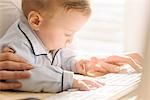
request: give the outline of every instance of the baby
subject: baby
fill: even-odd
[[[113,72],[109,67],[110,66],[115,69],[114,72],[119,72],[118,63],[114,63],[110,58],[106,60],[95,58],[94,57],[89,60],[79,59],[71,49],[67,48],[68,44],[72,42],[75,32],[79,31],[82,26],[87,22],[90,16],[91,12],[90,4],[88,0],[22,0],[22,6],[23,16],[12,25],[0,41],[1,45],[11,48],[11,52],[15,53],[21,56],[27,60],[34,68],[30,71],[31,75],[30,79],[16,80],[22,83],[22,87],[18,89],[22,91],[39,92],[60,92],[72,88],[80,90],[89,90],[101,87],[103,85],[93,79],[77,79],[74,77],[74,73],[77,73],[85,75],[96,76],[88,72],[100,72],[104,73]],[[130,58],[134,55],[129,55]],[[127,62],[121,62],[126,64]],[[132,64],[131,60],[129,64]],[[97,64],[102,65],[98,66]]]

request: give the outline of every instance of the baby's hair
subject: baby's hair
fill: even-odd
[[[60,8],[60,9],[64,9],[64,11],[69,11],[74,10],[82,12],[85,15],[89,15],[91,12],[89,0],[22,0],[22,9],[25,16],[27,17],[30,12],[33,11],[42,12],[40,13],[47,11],[52,14]]]
[[[68,10],[75,9],[77,9],[83,12],[90,12],[90,5],[88,0],[64,0],[63,5],[64,8]]]

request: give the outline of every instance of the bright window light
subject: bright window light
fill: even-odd
[[[76,44],[77,44],[79,50],[82,51],[89,53],[95,54],[99,53],[97,54],[120,53],[123,51],[123,38],[124,34],[123,30],[124,16],[124,10],[125,0],[91,0],[92,6],[92,15],[88,23],[82,28],[80,32],[77,33],[77,40]]]

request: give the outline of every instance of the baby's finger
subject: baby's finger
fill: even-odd
[[[80,84],[79,88],[80,86],[79,90],[82,91],[89,91],[90,89],[86,83],[82,81],[81,80]]]
[[[104,86],[102,84],[93,80],[82,80],[91,88],[95,87],[98,88]]]

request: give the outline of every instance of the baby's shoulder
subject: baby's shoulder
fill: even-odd
[[[19,29],[18,27],[19,21],[18,19],[14,24],[11,25],[9,29],[8,29],[4,35],[0,40],[1,43],[10,43],[15,42],[28,44],[27,40],[26,39]]]

